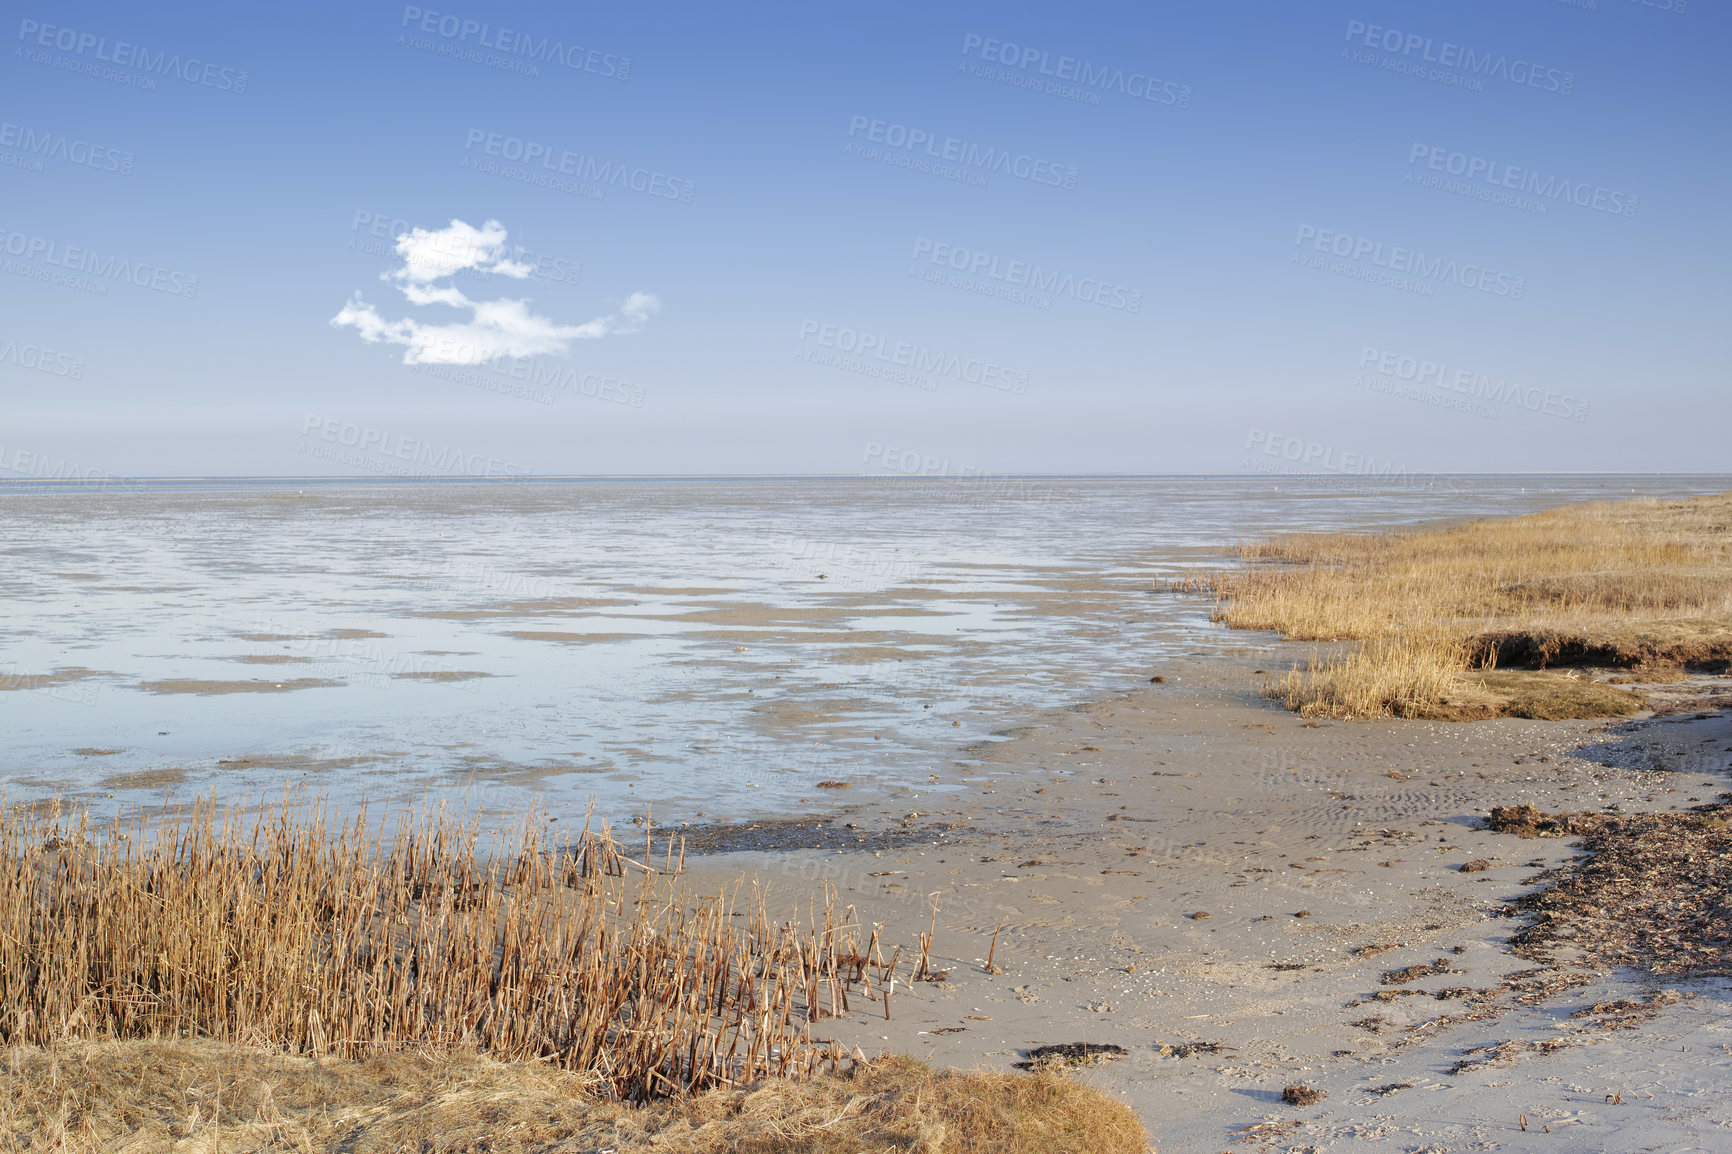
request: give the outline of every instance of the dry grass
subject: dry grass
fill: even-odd
[[[1128,1107],[1061,1074],[939,1073],[907,1057],[862,1064],[847,1075],[772,1081],[750,1090],[723,1090],[636,1105],[597,1100],[584,1078],[539,1064],[503,1063],[468,1053],[438,1057],[398,1054],[357,1061],[290,1056],[219,1042],[72,1043],[50,1051],[28,1046],[0,1053],[0,1153],[122,1154],[344,1151],[350,1154],[433,1152],[677,1154],[1051,1154],[1058,1151],[1141,1154],[1149,1149],[1146,1134]]]
[[[1488,674],[1499,666],[1593,665],[1724,670],[1732,661],[1732,493],[1694,499],[1603,502],[1431,531],[1370,534],[1299,534],[1245,546],[1247,568],[1209,581],[1218,598],[1216,618],[1235,628],[1275,630],[1286,639],[1362,643],[1334,657],[1321,658],[1271,691],[1306,716],[1592,716],[1632,712],[1642,699],[1624,691]]]
[[[1436,704],[1449,700],[1466,659],[1466,645],[1461,637],[1436,631],[1415,636],[1373,635],[1360,647],[1337,657],[1312,661],[1305,672],[1294,670],[1266,691],[1305,717],[1419,716]]]
[[[910,1059],[871,1060],[810,1036],[811,1024],[853,1008],[890,1017],[889,992],[914,966],[830,900],[808,899],[804,918],[772,921],[762,892],[688,896],[670,846],[661,863],[636,859],[603,828],[551,846],[532,817],[505,828],[483,853],[477,823],[439,811],[370,826],[365,812],[334,825],[317,803],[285,803],[248,816],[212,804],[97,829],[86,812],[51,804],[0,808],[0,1053],[0,1151],[556,1151],[929,1152],[1144,1151],[1147,1136],[1126,1106],[1060,1076],[936,1072]]]
[[[62,813],[57,805],[7,808],[0,815],[0,1041],[49,1045],[65,1040],[201,1037],[319,1056],[362,1057],[409,1047],[434,1051],[473,1050],[575,1072],[600,1096],[636,1100],[846,1066],[838,1046],[811,1040],[810,1023],[847,1010],[851,998],[887,1007],[901,951],[884,960],[877,929],[865,935],[849,910],[811,903],[805,925],[770,918],[762,892],[688,896],[673,860],[636,862],[603,828],[554,847],[531,818],[503,831],[483,854],[476,822],[437,811],[370,828],[365,810],[335,829],[317,804],[283,803],[249,817],[203,802],[184,812],[97,829],[84,811]]]

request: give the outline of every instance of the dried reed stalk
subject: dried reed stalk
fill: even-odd
[[[721,892],[694,900],[668,870],[626,859],[604,823],[551,846],[534,814],[512,821],[481,853],[479,820],[440,808],[370,827],[367,810],[337,821],[323,802],[291,799],[251,814],[204,799],[180,810],[96,826],[86,809],[59,805],[0,807],[0,1041],[51,1044],[70,1038],[201,1037],[351,1058],[391,1049],[484,1051],[505,1059],[537,1060],[591,1077],[598,1092],[631,1101],[844,1067],[851,1061],[836,1044],[811,1039],[809,1023],[844,1011],[855,984],[873,994],[857,918],[826,893],[821,926],[772,920],[762,890]]]

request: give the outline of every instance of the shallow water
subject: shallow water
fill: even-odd
[[[139,483],[90,491],[41,485],[0,489],[0,529],[13,564],[1,575],[0,786],[13,798],[61,790],[143,804],[210,791],[255,799],[304,782],[341,800],[463,794],[491,809],[538,799],[556,816],[577,817],[593,797],[604,814],[723,818],[809,809],[821,800],[945,788],[971,745],[1045,707],[1142,684],[1165,657],[1268,646],[1268,635],[1229,633],[1209,624],[1203,598],[1149,594],[1150,580],[1229,561],[1235,541],[1279,530],[1397,525],[1448,517],[1514,513],[1590,498],[1725,491],[1732,479],[1695,477],[1278,478],[543,481],[493,484],[280,481]],[[839,780],[851,790],[818,792],[817,782]]]

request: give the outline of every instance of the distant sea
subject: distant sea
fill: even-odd
[[[1151,582],[1233,562],[1237,542],[1283,530],[1388,528],[1442,519],[1514,514],[1582,500],[1727,491],[1732,477],[1531,476],[669,479],[449,483],[269,479],[0,484],[0,529],[10,563],[0,574],[0,791],[13,801],[59,792],[144,806],[203,793],[255,801],[303,785],[341,801],[448,797],[495,809],[538,803],[568,820],[592,802],[616,819],[652,807],[669,820],[736,818],[809,809],[832,798],[955,788],[980,744],[998,739],[1037,710],[1141,686],[1166,658],[1258,651],[1274,639],[1212,626],[1205,598],[1150,593]],[[818,782],[848,782],[851,791],[818,792]]]

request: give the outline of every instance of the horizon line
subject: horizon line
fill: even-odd
[[[358,475],[239,474],[180,475],[176,474],[107,474],[83,477],[0,477],[0,488],[10,485],[96,486],[118,482],[173,482],[244,481],[265,482],[413,484],[426,483],[512,484],[530,482],[611,481],[765,480],[972,481],[998,478],[1057,479],[1138,479],[1323,480],[1398,480],[1421,476],[1465,478],[1529,477],[1690,478],[1732,477],[1732,471],[1446,471],[1414,469],[1374,473],[1320,472],[1297,473],[1215,472],[1145,473],[1121,472],[767,473],[649,473],[523,474],[488,476],[431,474],[402,476]]]

